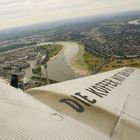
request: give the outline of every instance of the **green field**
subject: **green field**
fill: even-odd
[[[85,50],[83,57],[84,55],[84,59],[87,65],[88,65],[88,69],[93,72],[94,72],[96,66],[97,68],[98,64],[99,66],[101,62],[101,58],[91,54],[86,51]]]
[[[38,46],[47,50],[49,59],[54,56],[56,55],[62,50],[63,46],[59,44],[49,44],[40,46]]]
[[[122,59],[118,59],[110,58],[109,61],[109,63],[103,65],[101,69],[100,68],[100,72],[114,70],[112,69],[117,69],[123,67],[131,67],[140,68],[140,58],[136,58]],[[93,70],[93,73],[100,64],[101,60],[101,58],[94,56],[85,51],[84,55],[84,59],[87,64],[88,64],[89,70]]]

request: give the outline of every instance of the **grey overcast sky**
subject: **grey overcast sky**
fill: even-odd
[[[112,13],[119,12],[127,11],[140,10],[140,0],[0,0],[0,29],[31,24],[44,22],[51,21],[73,18],[85,16],[95,15]]]

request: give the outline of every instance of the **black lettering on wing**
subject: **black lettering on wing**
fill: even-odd
[[[75,95],[81,98],[90,103],[95,104],[96,102],[96,100],[94,99],[90,100],[89,101],[88,96],[84,95],[84,96],[79,93],[81,92],[77,92],[76,94],[75,92]],[[85,102],[84,101],[84,103],[85,103]],[[87,103],[86,102],[86,104],[87,104]]]
[[[106,94],[98,92],[94,89],[90,87],[87,89],[86,90],[88,91],[102,98],[104,97],[102,96],[106,96]]]
[[[66,104],[72,108],[76,111],[80,113],[84,112],[85,111],[82,105],[78,102],[74,100],[66,98],[60,100],[61,103],[65,103]]]

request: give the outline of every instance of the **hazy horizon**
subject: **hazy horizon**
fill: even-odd
[[[101,15],[106,14],[111,14],[115,13],[140,10],[140,1],[138,0],[132,0],[134,1],[128,0],[122,0],[124,1],[118,0],[80,0],[78,1],[70,0],[23,0],[25,1],[19,0],[5,0],[4,2],[0,0],[0,30],[4,29],[17,27],[20,26],[24,26],[34,24],[51,22],[77,18],[84,17]]]

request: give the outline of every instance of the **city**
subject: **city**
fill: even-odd
[[[34,61],[34,65],[37,60],[37,57],[39,53],[38,48],[39,45],[48,42],[66,41],[77,42],[83,45],[84,49],[83,56],[85,62],[88,68],[90,74],[98,73],[104,71],[106,71],[125,66],[140,67],[140,25],[138,20],[136,24],[132,22],[135,19],[139,19],[139,12],[132,14],[132,15],[128,13],[123,15],[116,15],[112,17],[105,18],[101,17],[97,19],[90,17],[78,20],[70,24],[64,22],[60,22],[58,26],[56,22],[50,25],[40,24],[37,29],[35,25],[31,28],[30,25],[28,28],[22,27],[22,29],[18,28],[16,29],[12,29],[8,32],[4,31],[0,33],[0,76],[5,79],[10,80],[11,72],[21,68],[25,73],[27,68],[34,69],[30,65],[30,61]],[[34,75],[33,72],[31,77]],[[96,57],[96,62],[94,61]],[[56,54],[60,51],[59,50]]]

